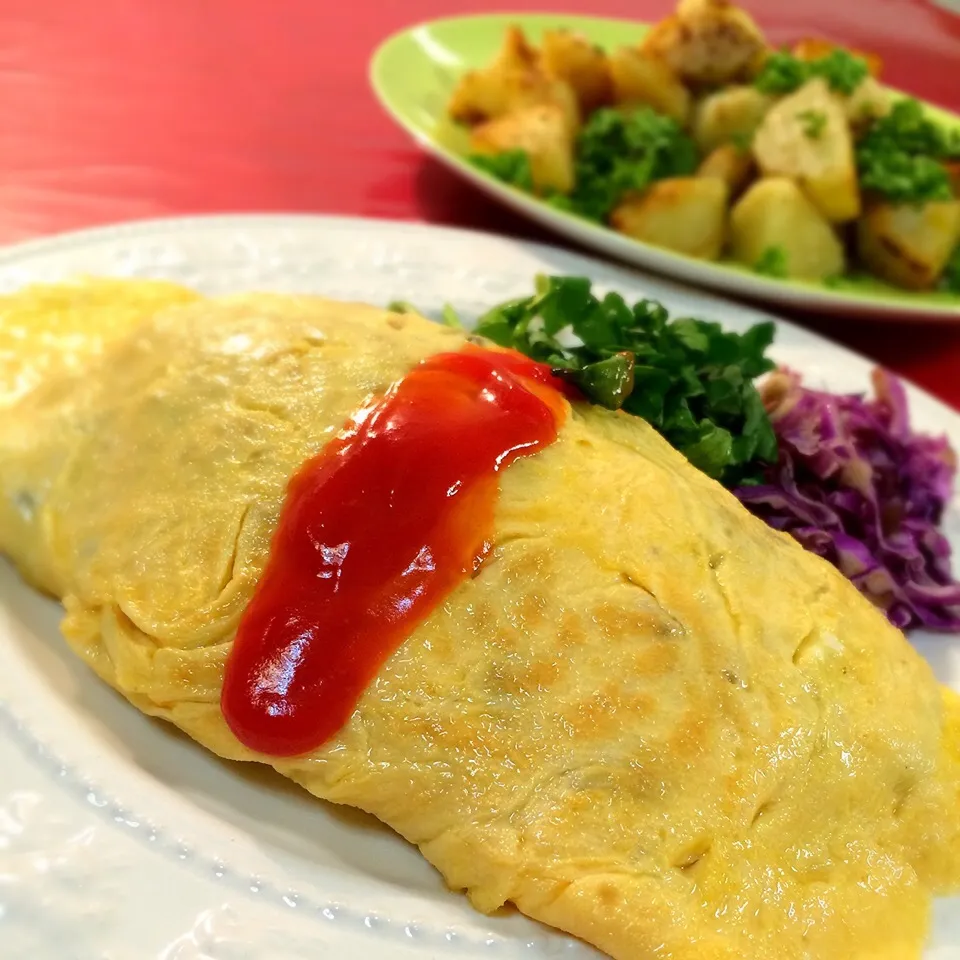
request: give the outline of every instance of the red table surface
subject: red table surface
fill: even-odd
[[[99,0],[8,0],[0,6],[0,243],[123,219],[205,212],[244,211],[328,212],[446,223],[544,239],[553,238],[492,204],[418,151],[376,104],[367,81],[367,60],[380,40],[403,26],[434,17],[512,7],[496,0],[354,0],[335,4],[320,0]],[[960,18],[922,0],[807,0],[793,5],[776,0],[746,0],[775,43],[814,33],[874,50],[884,57],[889,82],[960,111]],[[960,327],[858,323],[801,316],[801,320],[891,367],[960,408]],[[666,0],[523,0],[518,7],[652,20],[667,12]]]

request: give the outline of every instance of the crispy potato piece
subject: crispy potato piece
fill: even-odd
[[[516,149],[528,152],[535,189],[539,191],[556,190],[567,194],[574,186],[573,138],[562,109],[553,103],[522,108],[475,127],[471,137],[471,147],[474,152],[493,155]]]
[[[504,41],[495,63],[504,68],[512,66],[521,67],[531,67],[536,65],[538,56],[536,48],[529,43],[521,27],[517,25],[512,25],[507,28],[504,37]]]
[[[728,192],[726,184],[718,178],[669,178],[655,182],[641,196],[623,201],[611,214],[611,224],[615,229],[636,239],[699,258],[713,260],[719,257],[725,241],[725,226]]]
[[[893,204],[882,202],[871,205],[857,224],[857,248],[860,257],[869,270],[882,279],[898,286],[916,290],[927,289],[936,284],[960,238],[960,200],[921,204]]]
[[[795,179],[830,221],[840,223],[855,219],[860,214],[861,202],[851,132],[843,106],[822,78],[815,78],[771,108],[754,135],[753,152],[762,173],[767,176],[786,176]]]
[[[575,92],[565,81],[548,77],[536,67],[522,70],[502,70],[472,71],[462,77],[449,106],[450,115],[454,120],[474,124],[497,118],[522,108],[540,105],[553,105],[560,108],[571,131],[578,129],[580,116]]]
[[[892,99],[889,91],[872,77],[866,77],[851,95],[838,97],[843,106],[849,123],[854,132],[862,131],[873,120],[889,113],[892,107]]]
[[[776,100],[751,86],[734,85],[706,96],[697,104],[692,125],[692,136],[701,150],[708,153],[718,146],[739,137],[750,139]]]
[[[512,27],[506,33],[503,46],[494,62],[488,67],[467,72],[460,79],[448,103],[448,114],[456,121],[473,125],[501,116],[520,108],[543,104],[556,104],[562,108],[573,131],[579,127],[580,113],[576,92],[565,80],[547,74],[539,62],[537,51],[529,44],[520,28]]]
[[[745,83],[752,83],[759,74],[773,50],[772,48],[764,47],[756,52],[737,75],[734,79],[738,82]]]
[[[799,59],[805,61],[820,59],[837,49],[844,49],[856,56],[863,58],[867,63],[871,76],[879,78],[882,72],[883,64],[882,58],[876,54],[837,44],[823,38],[807,37],[796,41],[792,48],[792,53]]]
[[[712,177],[722,180],[727,186],[731,196],[736,196],[745,188],[755,173],[755,163],[751,153],[741,149],[733,144],[728,143],[716,147],[701,163],[697,171],[697,177]]]
[[[845,271],[845,256],[843,247],[832,227],[794,181],[786,178],[766,178],[756,182],[733,208],[730,219],[731,252],[735,259],[753,268],[769,248],[780,248],[785,255],[787,276],[801,279],[823,279]]]
[[[652,28],[642,42],[642,49],[649,54],[660,57],[684,80],[696,86],[724,84],[738,78],[766,46],[762,33],[749,15],[726,0],[680,0],[675,13]]]
[[[541,63],[547,73],[568,83],[576,94],[583,117],[599,107],[612,103],[613,89],[608,59],[605,51],[592,43],[583,35],[564,29],[545,31],[541,45]]]
[[[628,105],[645,104],[685,126],[691,114],[692,96],[677,75],[662,59],[648,55],[638,49],[630,47],[622,47],[611,54],[609,64],[613,84],[614,98],[617,104]]]

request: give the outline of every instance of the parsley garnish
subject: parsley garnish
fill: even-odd
[[[698,150],[677,122],[644,106],[626,114],[610,108],[597,110],[590,117],[577,138],[575,166],[575,187],[570,197],[554,196],[548,201],[553,205],[595,221],[604,222],[626,193],[643,190],[653,181],[668,177],[690,175],[696,171]]]
[[[851,95],[869,74],[869,67],[866,60],[844,49],[836,48],[821,58],[810,61],[809,68],[812,76],[819,76],[826,80],[831,89],[843,95]]]
[[[770,246],[765,249],[754,266],[755,272],[775,278],[786,278],[788,274],[788,262],[785,250],[779,246]]]
[[[769,55],[753,83],[762,93],[773,95],[788,94],[793,92],[804,84],[809,78],[809,64],[797,58],[786,49]]]
[[[960,245],[958,245],[945,268],[941,281],[942,287],[946,290],[953,293],[960,294]]]
[[[925,156],[912,156],[901,151],[891,150],[877,153],[857,152],[861,186],[866,190],[873,190],[896,203],[938,201],[950,200],[952,196],[950,182],[945,170],[937,161]]]
[[[797,116],[803,127],[804,134],[807,138],[815,140],[820,139],[824,131],[828,121],[827,115],[822,111],[812,109],[809,109],[798,112]]]
[[[869,68],[865,59],[838,48],[819,58],[809,61],[801,60],[787,50],[775,52],[768,57],[754,81],[755,86],[764,93],[778,95],[792,93],[814,77],[822,77],[834,91],[846,95],[852,94],[869,73]]]
[[[911,155],[925,155],[938,159],[960,159],[960,131],[950,131],[930,119],[925,114],[922,104],[914,98],[905,98],[895,103],[888,115],[875,120],[865,139],[871,146],[888,145]]]
[[[418,314],[419,312],[415,305],[408,301],[400,300],[394,300],[389,302],[386,308],[390,312],[403,314],[410,313]]]
[[[888,115],[875,120],[856,148],[857,163],[862,187],[880,194],[894,202],[922,202],[952,199],[953,192],[948,174],[940,161],[960,157],[960,134],[948,131],[925,116],[921,104],[912,98],[896,102]]]
[[[529,155],[524,151],[519,149],[506,151],[495,155],[479,154],[472,154],[468,157],[468,161],[479,169],[508,184],[528,192],[533,192],[534,187]]]
[[[455,328],[463,328],[464,325],[457,312],[448,302],[441,308],[441,321],[444,325]]]
[[[663,305],[646,299],[630,306],[619,294],[595,295],[587,278],[539,276],[533,296],[513,300],[493,308],[480,318],[475,331],[502,346],[514,348],[538,361],[551,365],[557,374],[573,382],[593,402],[643,417],[698,468],[729,486],[760,480],[764,465],[777,459],[776,438],[753,380],[775,366],[764,354],[774,335],[773,323],[758,324],[742,334],[725,331],[719,324],[690,318],[670,319]]]
[[[439,322],[447,326],[463,330],[464,325],[457,312],[451,304],[447,303],[441,308]],[[409,313],[425,316],[415,305],[407,301],[395,300],[389,303],[386,309],[391,312],[404,314]]]

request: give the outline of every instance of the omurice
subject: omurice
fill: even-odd
[[[919,958],[934,896],[960,888],[960,707],[898,630],[832,566],[758,520],[637,417],[591,406],[539,364],[418,316],[317,298],[254,294],[209,298],[168,290],[170,302],[148,303],[135,282],[24,290],[0,303],[0,326],[15,312],[33,318],[5,359],[0,444],[0,547],[37,587],[63,600],[63,633],[70,648],[141,711],[170,721],[220,757],[268,764],[322,799],[367,810],[399,832],[482,912],[512,903],[529,916],[591,943],[618,960]],[[54,295],[82,317],[75,363],[58,363],[41,301]]]

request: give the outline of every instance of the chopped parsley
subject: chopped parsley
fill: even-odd
[[[958,245],[947,264],[941,279],[941,284],[944,289],[953,293],[960,294],[960,245]]]
[[[826,127],[828,121],[828,117],[823,111],[812,109],[809,109],[798,112],[797,116],[803,127],[804,134],[807,138],[815,140],[820,139]]]
[[[449,303],[445,303],[441,310],[441,322],[445,325],[454,328],[463,328],[463,324],[456,310]]]
[[[877,153],[858,152],[858,164],[860,171],[860,181],[863,189],[873,191],[896,203],[939,201],[951,200],[952,189],[946,172],[940,163],[926,156],[913,156],[901,151],[891,150]]]
[[[869,74],[869,68],[865,59],[843,49],[837,48],[823,56],[809,61],[799,59],[787,50],[776,51],[768,57],[754,81],[754,85],[762,92],[771,95],[780,95],[792,93],[814,77],[822,77],[835,92],[846,95],[851,95]]]
[[[453,328],[463,329],[464,325],[455,308],[447,302],[441,309],[439,319],[440,323]],[[391,312],[404,314],[409,313],[425,316],[414,304],[403,300],[393,300],[387,305],[386,309]]]
[[[896,148],[911,155],[924,155],[939,159],[960,159],[960,131],[947,129],[929,118],[918,100],[905,97],[894,104],[889,114],[875,120],[866,138],[873,146],[884,145]]]
[[[467,158],[471,164],[501,181],[515,187],[528,192],[533,192],[534,188],[532,172],[529,155],[525,151],[517,149],[507,151],[493,155],[481,154],[472,154]]]
[[[591,402],[643,417],[698,468],[729,486],[760,481],[764,465],[776,461],[777,441],[753,379],[775,367],[765,353],[774,336],[773,323],[758,324],[742,334],[725,331],[719,324],[691,318],[670,319],[665,306],[647,299],[630,305],[618,294],[595,295],[588,278],[539,276],[534,294],[498,305],[479,318],[475,331],[500,345],[513,348],[554,368],[554,372],[575,384]]]
[[[669,177],[692,175],[696,170],[698,157],[695,145],[677,122],[647,107],[641,107],[628,113],[609,108],[597,110],[589,118],[577,138],[575,150],[575,188],[569,196],[554,196],[547,201],[557,207],[598,222],[604,222],[626,193],[643,191],[653,181]]]
[[[389,302],[386,308],[389,312],[403,314],[410,313],[419,314],[418,309],[411,302],[397,299]]]
[[[925,116],[922,106],[914,99],[905,99],[896,103],[889,114],[875,120],[856,148],[857,164],[862,187],[897,203],[949,200],[954,196],[951,181],[942,161],[960,157],[960,133],[948,131]]]
[[[809,62],[809,67],[812,77],[822,77],[835,92],[850,96],[869,75],[869,66],[865,59],[840,48],[835,48],[823,57]]]
[[[779,246],[770,246],[765,249],[754,266],[755,272],[767,276],[781,279],[788,277],[788,260],[785,250]]]
[[[800,60],[787,50],[780,50],[769,55],[755,79],[754,84],[762,93],[773,95],[789,94],[801,87],[810,77],[808,63]]]

